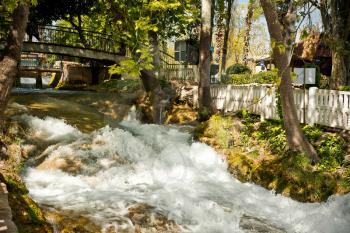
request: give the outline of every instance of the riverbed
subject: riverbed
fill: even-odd
[[[130,217],[130,210],[141,205],[149,206],[151,216],[160,215],[177,227],[166,225],[164,232],[197,232],[202,233],[265,232],[348,233],[350,228],[350,195],[332,197],[325,203],[300,203],[250,183],[242,183],[233,177],[227,170],[227,162],[214,149],[202,143],[194,142],[190,133],[184,127],[144,124],[138,121],[135,107],[126,104],[122,110],[114,112],[118,117],[108,114],[108,106],[101,112],[101,106],[110,98],[115,98],[114,104],[118,106],[118,98],[114,96],[104,97],[90,93],[22,93],[18,92],[12,98],[10,105],[13,111],[12,116],[24,125],[32,144],[39,145],[41,149],[35,157],[29,160],[23,172],[23,177],[33,199],[49,212],[68,213],[72,216],[80,216],[87,219],[104,232],[112,229],[116,232],[138,232],[134,219]],[[63,226],[54,226],[57,233]],[[155,227],[146,232],[158,232]]]

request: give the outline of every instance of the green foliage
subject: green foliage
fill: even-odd
[[[257,139],[265,142],[274,154],[283,155],[286,151],[287,144],[285,132],[282,125],[279,121],[275,121],[269,120],[261,123],[259,130],[253,133],[253,136],[257,138]]]
[[[220,147],[221,148],[229,148],[231,143],[232,137],[230,131],[231,126],[232,128],[232,119],[229,117],[222,117],[219,115],[214,115],[206,122],[201,124],[201,125],[197,130],[197,135],[200,131],[203,136],[211,138],[215,138],[215,145]]]
[[[250,74],[252,72],[250,68],[248,66],[238,63],[235,64],[231,66],[226,69],[226,74],[230,75],[235,74]]]
[[[350,86],[341,86],[340,89],[342,91],[350,91]]]
[[[136,50],[139,55],[139,56],[138,60],[131,59],[127,59],[122,61],[118,64],[115,64],[109,67],[109,73],[112,74],[127,74],[132,77],[136,78],[140,76],[140,71],[144,69],[148,69],[149,70],[154,68],[152,64],[153,58],[147,48],[143,48],[143,49]]]
[[[11,192],[19,194],[28,194],[29,191],[27,189],[23,183],[16,180],[10,177],[6,176],[5,179],[5,181],[8,191]]]
[[[309,142],[314,143],[315,143],[320,139],[324,132],[320,129],[320,128],[308,125],[305,125],[303,128],[304,133]]]
[[[322,138],[318,145],[316,149],[321,159],[319,166],[320,170],[328,170],[333,171],[344,163],[345,149],[345,141],[339,136],[335,134],[325,134]]]
[[[343,138],[336,134],[326,133],[321,129],[313,126],[305,125],[303,129],[305,135],[309,141],[315,148],[322,161],[317,166],[318,170],[332,172],[343,165],[346,152],[345,150],[346,144]],[[289,153],[287,148],[287,144],[285,132],[283,128],[282,121],[270,120],[262,122],[259,126],[255,126],[258,120],[254,115],[238,113],[237,116],[242,118],[245,126],[242,132],[244,137],[248,139],[252,137],[266,145],[273,153],[280,156],[284,156]]]
[[[234,74],[230,76],[225,76],[222,80],[223,83],[230,84],[234,84],[238,85],[243,84],[257,83],[262,84],[275,84],[279,82],[279,78],[277,70],[271,70],[273,71],[259,72],[261,73],[252,74],[248,73]]]

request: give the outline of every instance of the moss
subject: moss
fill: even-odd
[[[22,155],[20,146],[14,143],[16,139],[10,132],[10,127],[14,127],[7,121],[7,134],[1,136],[1,141],[5,136],[7,139],[9,158],[5,160],[0,175],[0,181],[6,184],[8,192],[8,199],[12,212],[13,220],[17,227],[19,232],[28,233],[49,233],[53,232],[49,225],[46,221],[42,212],[38,205],[32,200],[28,194],[28,190],[25,185],[20,178],[19,173],[21,169],[25,159]]]
[[[51,233],[52,229],[46,221],[44,216],[39,206],[32,200],[28,194],[28,191],[23,182],[17,178],[6,176],[0,175],[0,181],[5,183],[7,187],[9,193],[8,198],[10,206],[12,210],[13,220],[17,227],[19,232],[34,233]]]
[[[7,186],[7,188],[10,193],[14,193],[23,195],[28,194],[29,191],[27,189],[23,183],[15,180],[15,179],[10,177],[6,177],[4,178],[5,183]]]

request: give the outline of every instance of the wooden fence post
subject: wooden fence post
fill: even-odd
[[[225,91],[226,92],[225,97],[223,108],[223,109],[225,113],[228,112],[228,109],[231,98],[231,85],[227,85]]]
[[[317,122],[317,116],[316,112],[317,108],[316,109],[317,103],[317,92],[318,88],[316,87],[311,87],[310,89],[309,87],[308,98],[307,113],[307,117],[305,121],[306,124],[313,125]]]

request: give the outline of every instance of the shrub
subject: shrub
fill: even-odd
[[[350,91],[350,86],[341,86],[340,89],[342,91]]]
[[[335,134],[330,134],[328,133],[323,136],[319,143],[319,144],[316,149],[318,154],[320,157],[321,161],[318,167],[322,170],[328,170],[332,171],[343,164],[344,163],[345,147],[345,143],[344,139],[339,136]]]
[[[238,63],[235,64],[227,68],[226,73],[226,74],[230,75],[235,74],[246,74],[246,73],[250,74],[252,72],[250,68],[248,66]]]
[[[263,84],[274,84],[278,82],[279,78],[278,73],[276,69],[270,71],[260,72],[258,73],[253,75],[253,82]]]
[[[279,79],[278,75],[277,70],[273,70],[271,71],[262,72],[254,74],[246,73],[245,73],[229,75],[222,77],[222,82],[228,84],[237,84],[237,85],[253,83],[266,84],[273,84],[277,83]]]
[[[321,137],[323,135],[323,131],[319,128],[308,125],[305,125],[303,128],[303,130],[307,139],[312,143],[314,143],[318,141]]]
[[[246,84],[251,83],[251,79],[252,75],[248,73],[245,73],[241,74],[234,74],[230,77],[229,82],[231,84]]]

